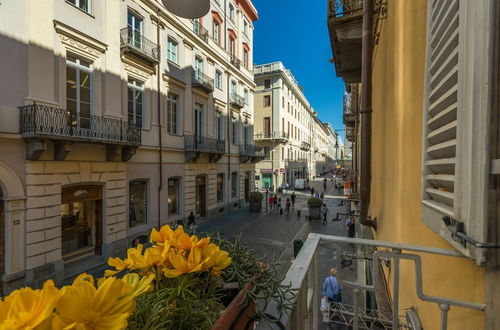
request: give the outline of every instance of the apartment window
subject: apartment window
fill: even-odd
[[[282,119],[282,130],[284,133],[285,129],[285,121],[283,117]]]
[[[291,103],[287,102],[287,110],[289,114],[290,112],[290,104]]]
[[[243,60],[245,68],[247,68],[248,70],[249,65],[249,61],[248,50],[244,49],[243,52]]]
[[[232,143],[235,145],[237,145],[238,141],[238,124],[236,119],[234,117],[232,120]]]
[[[218,44],[220,44],[220,25],[218,21],[214,20],[213,21],[213,37],[214,41]]]
[[[281,158],[284,159],[285,155],[284,156],[285,148],[286,147],[282,147],[281,150]]]
[[[178,95],[172,93],[168,93],[167,96],[167,132],[170,134],[178,134]]]
[[[243,33],[248,36],[248,22],[245,20],[244,19]]]
[[[175,178],[172,178],[168,179],[168,216],[180,214],[179,213],[179,193],[180,179]]]
[[[172,62],[178,64],[178,43],[174,40],[170,38],[168,38],[167,47],[167,59]]]
[[[203,60],[199,57],[196,56],[195,59],[194,67],[195,73],[195,78],[197,79],[201,79],[203,71]]]
[[[139,82],[130,78],[128,81],[128,120],[129,124],[132,124],[137,127],[142,128],[143,126],[143,94],[144,92],[143,85]]]
[[[217,140],[221,141],[223,138],[223,122],[222,113],[218,111],[216,113],[216,136]]]
[[[249,145],[248,137],[249,133],[248,123],[244,123],[243,130],[244,146]]]
[[[267,89],[271,88],[271,80],[269,79],[265,79],[264,82],[264,88]]]
[[[216,69],[215,76],[215,84],[216,88],[222,89],[222,75],[221,71],[217,70]]]
[[[244,101],[245,105],[248,105],[249,103],[249,93],[247,89],[244,89]]]
[[[238,172],[232,172],[231,175],[231,197],[234,198],[237,196],[237,191],[238,181],[237,183],[238,177]]]
[[[265,95],[263,101],[264,99],[264,107],[269,107],[271,104],[271,99],[270,95]]]
[[[73,126],[88,128],[90,127],[91,104],[92,88],[92,70],[90,62],[70,54],[68,54],[66,64],[66,106],[68,111],[73,115],[77,117],[75,122],[71,121]]]
[[[271,134],[270,131],[271,129],[270,117],[264,117],[263,120],[264,132],[264,136],[265,138],[269,138]]]
[[[138,225],[145,224],[147,223],[147,181],[143,180],[138,180],[129,182],[129,227],[134,227]]]
[[[127,20],[127,24],[129,32],[128,39],[129,37],[129,42],[133,42],[131,43],[137,48],[141,48],[142,40],[142,18],[139,17],[130,12],[128,12]]]
[[[234,7],[230,2],[229,7],[229,17],[233,22],[234,20],[234,11],[235,11]]]
[[[90,3],[91,5],[91,0],[66,0],[66,1],[74,6],[87,13],[89,13],[91,12]]]
[[[194,109],[195,115],[195,136],[199,137],[204,136],[203,118],[204,116],[203,105],[198,103],[195,103],[195,111]]]
[[[220,174],[217,174],[216,188],[217,190],[217,203],[223,202],[224,200],[224,174],[222,173],[218,173]]]
[[[265,147],[263,148],[264,152],[264,159],[266,160],[270,160],[270,151],[271,153],[270,147]]]
[[[284,110],[285,106],[285,101],[283,95],[282,97],[282,107]]]
[[[229,51],[230,55],[234,57],[235,55],[235,49],[236,43],[235,45],[235,40],[234,38],[230,36],[229,39]]]
[[[235,81],[231,81],[231,94],[234,95],[237,93],[237,83]]]

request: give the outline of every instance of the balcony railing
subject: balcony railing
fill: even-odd
[[[144,58],[150,62],[154,63],[158,63],[160,60],[160,47],[156,44],[150,40],[141,35],[141,32],[127,27],[120,30],[120,45],[122,52],[132,52],[135,54]]]
[[[346,140],[347,140],[351,142],[355,142],[356,137],[355,134],[355,129],[352,127],[346,127]]]
[[[200,88],[206,92],[208,94],[210,94],[214,89],[214,79],[211,78],[204,74],[200,71],[199,70],[196,70],[192,71],[192,87],[196,88]]]
[[[301,142],[301,144],[300,149],[303,150],[307,151],[310,150],[311,145],[309,143],[305,142]]]
[[[121,120],[94,115],[86,116],[73,114],[65,110],[53,107],[35,104],[20,107],[20,133],[23,138],[40,138],[60,140],[95,142],[136,146],[141,145],[141,129]]]
[[[206,42],[208,42],[209,35],[210,35],[207,29],[204,28],[199,22],[199,21],[194,20],[193,23],[193,32],[199,37]]]
[[[235,66],[238,69],[240,69],[241,64],[241,60],[237,58],[234,54],[230,54],[230,60],[231,64]]]
[[[252,145],[240,145],[240,155],[247,156],[257,157],[260,156],[264,156],[263,152],[263,148],[258,146]]]
[[[341,17],[342,16],[347,15],[352,12],[362,10],[363,6],[363,0],[330,0],[329,3],[329,16],[337,17]]]
[[[264,140],[269,139],[288,140],[289,138],[289,133],[277,131],[273,132],[270,132],[258,133],[254,135],[254,140]]]
[[[205,152],[210,153],[218,153],[222,154],[225,153],[225,141],[207,137],[195,135],[185,135],[185,151]]]
[[[293,166],[291,165],[300,166],[304,166],[308,162],[307,158],[286,158],[285,161],[285,165],[288,166]]]
[[[245,105],[245,101],[244,97],[241,96],[236,93],[231,93],[230,100],[231,106],[233,106],[239,109],[243,108]]]
[[[335,327],[334,323],[352,327],[352,329],[422,329],[416,308],[400,309],[400,262],[414,264],[414,274],[405,274],[405,276],[415,276],[416,284],[415,297],[424,302],[435,303],[441,312],[441,329],[447,329],[447,316],[451,306],[484,311],[486,307],[485,303],[469,302],[429,295],[424,293],[423,274],[424,265],[421,254],[451,258],[465,258],[458,252],[453,250],[358,238],[351,238],[318,234],[309,235],[282,283],[296,290],[296,295],[289,298],[293,301],[293,308],[280,315],[276,305],[271,305],[266,312],[277,317],[285,329],[318,329],[320,321],[321,282],[324,276],[319,269],[319,255],[334,255],[331,261],[338,264],[332,266],[337,269],[339,278],[343,278],[340,284],[344,287],[342,303],[331,303],[329,312],[324,313],[322,321]],[[392,298],[385,303],[377,301],[378,308],[387,307],[383,310],[364,307],[362,302],[364,294],[377,292],[384,294],[385,282],[384,275],[379,272],[381,263],[390,264],[392,283]],[[371,269],[370,283],[366,283],[360,278],[345,278],[358,275],[343,274],[343,264],[363,263],[367,272]],[[324,254],[319,248],[333,247],[337,250]],[[259,325],[256,329],[266,329],[265,325]],[[457,281],[456,288],[461,285]],[[353,304],[347,304],[348,299]],[[352,274],[364,273],[359,271]]]

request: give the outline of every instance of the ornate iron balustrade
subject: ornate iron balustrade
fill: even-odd
[[[355,136],[355,129],[352,127],[346,127],[346,140],[351,141],[349,142],[354,142],[356,137]]]
[[[311,233],[308,237],[287,273],[282,283],[296,290],[296,295],[290,296],[294,303],[292,309],[279,313],[276,304],[272,303],[265,312],[276,317],[286,329],[318,329],[320,317],[321,282],[324,274],[320,274],[318,258],[321,253],[320,248],[326,248],[337,247],[333,255],[333,259],[337,264],[336,268],[340,274],[345,263],[349,265],[353,262],[370,262],[372,266],[366,269],[371,269],[371,283],[365,283],[361,277],[353,280],[347,279],[340,281],[344,287],[343,296],[352,295],[353,304],[339,303],[332,303],[330,311],[323,315],[323,322],[338,323],[349,326],[353,329],[418,329],[422,328],[416,309],[400,309],[400,267],[401,261],[414,263],[416,296],[420,301],[434,303],[441,311],[441,329],[446,330],[448,313],[452,306],[476,310],[485,311],[486,307],[485,303],[471,302],[430,295],[424,292],[423,275],[424,260],[422,254],[452,258],[466,258],[455,250],[366,239],[335,236]],[[390,263],[392,276],[392,297],[390,301],[391,307],[384,311],[367,308],[362,304],[362,293],[379,291],[386,285],[383,275],[378,272],[380,263]],[[265,329],[264,325],[258,324],[257,329]]]
[[[41,138],[52,139],[95,142],[136,146],[141,145],[141,129],[121,120],[96,115],[84,116],[73,114],[65,110],[53,107],[37,104],[33,104],[19,107],[20,111],[20,133],[23,138]]]
[[[135,30],[127,27],[120,30],[120,44],[122,51],[132,51],[135,53],[144,57],[148,60],[157,63],[160,61],[160,47],[156,44],[150,40],[141,35],[140,31]]]
[[[195,71],[192,71],[192,87],[197,87],[202,89],[208,94],[214,91],[214,79],[211,78],[201,72],[202,71],[197,70],[193,70]]]
[[[288,140],[289,138],[289,133],[285,132],[275,131],[277,132],[270,132],[258,133],[254,135],[254,140],[273,139]]]
[[[301,144],[300,149],[304,150],[308,150],[306,151],[310,150],[311,145],[308,143],[303,141],[302,143],[301,141]]]
[[[329,0],[329,16],[334,17],[339,17],[347,15],[355,11],[362,10],[363,6],[363,0]]]
[[[308,161],[307,158],[294,158],[296,159],[290,158],[286,158],[285,161],[285,165],[288,166],[302,166],[306,165]]]
[[[263,152],[263,148],[258,146],[252,145],[240,145],[240,155],[247,156],[264,156]]]
[[[221,153],[221,154],[225,153],[225,141],[207,137],[194,135],[185,135],[185,151],[205,152],[210,153]]]
[[[193,32],[204,41],[208,43],[208,39],[210,35],[208,30],[201,25],[199,21],[195,20],[193,20]]]
[[[231,105],[236,107],[240,109],[244,107],[245,103],[244,97],[241,96],[236,93],[231,93],[230,100]]]
[[[241,60],[237,58],[234,54],[230,54],[230,60],[231,64],[235,66],[238,69],[240,69],[241,64]]]

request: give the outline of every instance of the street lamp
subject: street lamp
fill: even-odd
[[[167,10],[177,16],[185,18],[192,19],[202,17],[207,14],[210,8],[210,0],[162,0],[163,5],[165,6]]]

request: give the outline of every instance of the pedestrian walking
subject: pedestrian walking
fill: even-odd
[[[290,211],[291,203],[289,198],[286,199],[285,210],[287,215],[288,215]]]
[[[329,300],[327,301],[331,303],[338,302],[342,302],[342,288],[337,279],[337,273],[336,269],[332,268],[331,270],[330,268],[330,275],[326,277],[324,281],[322,294]]]
[[[323,200],[324,200],[324,193],[322,192],[320,196],[320,199]]]
[[[316,190],[314,197],[319,199],[320,197],[320,193],[317,191]]]
[[[323,204],[323,205],[320,210],[323,217],[322,221],[322,225],[326,225],[327,223],[328,208],[327,208],[326,204]]]
[[[294,192],[292,192],[292,195],[290,197],[291,201],[292,209],[294,209],[295,199],[296,201],[296,196]]]
[[[194,234],[195,221],[195,217],[193,211],[191,211],[189,217],[188,215],[188,220],[187,224],[188,230],[189,232]]]
[[[350,216],[346,221],[346,228],[348,233],[348,237],[350,238],[354,238],[355,236],[355,218],[352,216]]]
[[[273,210],[274,202],[274,197],[272,193],[269,198],[269,205],[271,210]]]
[[[341,195],[342,189],[342,185],[340,182],[337,186],[337,190],[339,195]]]
[[[314,187],[311,187],[311,197],[314,197],[315,190]]]
[[[281,197],[279,198],[278,199],[276,208],[277,214],[281,214],[280,213],[282,206],[281,201]]]
[[[327,179],[325,178],[323,182],[323,187],[325,191],[327,187]]]
[[[273,199],[273,203],[274,209],[276,209],[278,204],[278,199],[277,194],[275,194]]]

